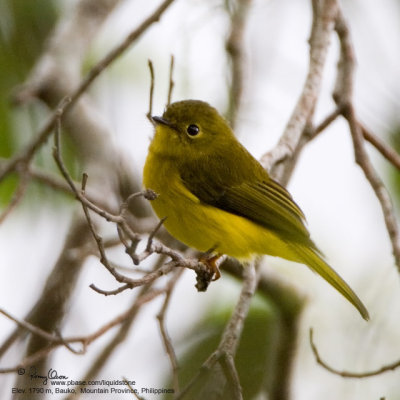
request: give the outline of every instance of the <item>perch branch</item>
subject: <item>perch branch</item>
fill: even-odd
[[[161,220],[149,237],[146,248],[142,253],[134,257],[135,264],[138,264],[153,254],[163,254],[170,257],[172,261],[164,265],[157,270],[149,273],[140,279],[132,279],[124,275],[120,274],[107,258],[102,238],[96,231],[89,212],[90,209],[108,221],[114,222],[134,241],[140,240],[140,236],[131,230],[122,215],[114,215],[103,210],[88,200],[85,195],[86,184],[88,177],[86,174],[83,175],[82,186],[81,190],[78,190],[64,164],[61,154],[60,141],[61,121],[57,120],[56,129],[54,140],[54,144],[53,155],[60,171],[71,188],[76,197],[81,203],[90,230],[100,253],[100,261],[119,283],[125,284],[114,291],[104,291],[93,285],[91,287],[96,291],[107,295],[120,293],[124,290],[144,285],[149,283],[161,276],[167,274],[176,267],[182,267],[192,269],[196,272],[197,276],[205,277],[202,287],[204,291],[212,278],[208,273],[208,268],[200,261],[196,259],[187,259],[177,251],[170,248],[161,243],[154,241],[153,237],[160,227],[163,221]],[[130,197],[141,195],[151,200],[155,198],[156,194],[150,190],[145,190]]]

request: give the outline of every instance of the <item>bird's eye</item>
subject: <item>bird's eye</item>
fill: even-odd
[[[199,134],[200,130],[198,126],[194,124],[192,124],[187,127],[187,131],[188,135],[193,137]]]

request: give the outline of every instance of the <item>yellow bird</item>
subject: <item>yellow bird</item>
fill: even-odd
[[[156,127],[144,168],[143,179],[144,186],[155,191],[159,195],[151,204],[158,217],[165,218],[164,226],[177,239],[189,246],[203,252],[213,251],[217,255],[224,254],[243,260],[265,254],[304,264],[320,275],[356,307],[364,319],[369,320],[368,311],[358,297],[342,278],[323,260],[321,253],[312,240],[304,223],[304,215],[287,190],[270,177],[258,161],[240,144],[228,124],[215,108],[204,102],[195,100],[187,100],[174,103],[168,106],[162,117],[152,117]]]

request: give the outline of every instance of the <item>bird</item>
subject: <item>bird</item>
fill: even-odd
[[[329,283],[354,306],[365,320],[370,319],[367,309],[351,288],[324,259],[323,254],[312,240],[305,223],[305,216],[290,194],[278,181],[274,180],[262,166],[237,139],[229,124],[214,107],[201,100],[183,100],[168,104],[162,116],[152,116],[155,129],[143,170],[143,186],[158,194],[150,203],[157,216],[164,221],[164,226],[171,235],[188,246],[210,255],[210,265],[215,267],[215,261],[221,254],[233,257],[243,262],[260,255],[270,255],[306,265]],[[214,276],[220,277],[217,269]]]

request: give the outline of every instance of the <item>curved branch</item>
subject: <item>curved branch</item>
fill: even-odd
[[[332,367],[322,359],[316,346],[313,339],[313,330],[314,329],[310,328],[309,333],[309,339],[311,348],[315,357],[317,363],[325,369],[333,374],[346,378],[358,378],[358,379],[371,377],[376,376],[389,371],[392,371],[400,367],[400,360],[371,371],[356,373],[358,372],[342,371]]]
[[[339,61],[335,88],[333,96],[335,101],[342,112],[343,117],[347,120],[353,143],[354,153],[356,162],[361,168],[366,178],[374,192],[381,206],[382,211],[386,227],[392,246],[392,251],[399,274],[400,272],[400,235],[391,198],[385,186],[376,171],[366,151],[362,128],[357,119],[353,105],[353,77],[355,66],[355,58],[349,30],[345,19],[340,9],[335,28],[339,39],[341,52]]]

